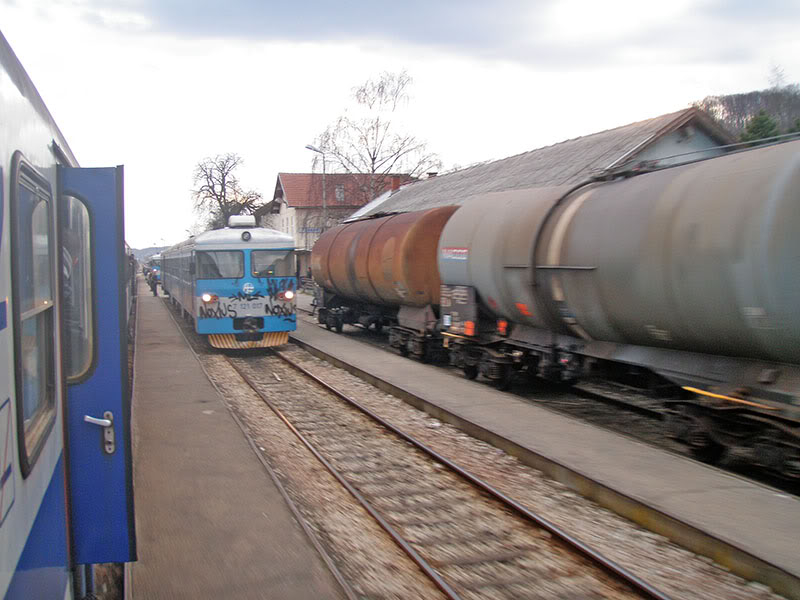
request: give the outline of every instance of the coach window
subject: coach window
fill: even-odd
[[[244,259],[243,252],[239,251],[196,251],[197,271],[197,279],[211,279],[242,278],[244,275]]]
[[[93,355],[93,329],[90,227],[89,212],[85,205],[76,198],[68,196],[64,198],[63,236],[61,249],[62,265],[62,305],[66,375],[69,380],[76,380],[86,374],[91,366]]]
[[[251,252],[252,272],[253,276],[258,277],[282,277],[294,275],[292,256],[292,250],[255,250]]]
[[[52,278],[53,269],[52,236],[52,201],[49,186],[46,181],[15,157],[13,195],[11,204],[13,257],[16,390],[21,471],[24,477],[29,473],[52,427],[55,417],[55,323]]]

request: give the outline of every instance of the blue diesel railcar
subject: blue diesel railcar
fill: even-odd
[[[220,230],[208,231],[172,247],[162,252],[162,287],[172,300],[193,322],[197,333],[205,337],[214,348],[241,349],[277,346],[288,342],[288,332],[296,329],[296,301],[297,279],[295,271],[294,245],[292,237],[274,230],[257,227],[253,216],[235,216],[230,218],[229,227]]]

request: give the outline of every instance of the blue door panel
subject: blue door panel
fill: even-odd
[[[70,195],[82,201],[89,211],[92,235],[92,285],[94,320],[94,339],[93,362],[88,375],[77,382],[67,386],[67,438],[71,530],[74,561],[79,564],[132,561],[136,559],[131,459],[130,406],[128,389],[127,330],[122,181],[122,167],[89,169],[59,168],[60,197]],[[85,422],[85,415],[102,419],[107,412],[112,412],[115,447],[112,453],[105,452],[102,426]]]

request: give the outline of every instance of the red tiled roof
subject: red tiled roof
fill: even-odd
[[[309,208],[322,206],[322,173],[279,173],[273,200],[283,199],[289,207],[298,207]],[[370,178],[369,174],[329,173],[325,175],[326,203],[328,207],[358,208],[372,200],[370,189]],[[406,174],[375,176],[373,195],[378,195],[391,187],[393,177],[397,178],[398,184],[403,184],[413,179]],[[337,187],[340,191],[337,198]]]

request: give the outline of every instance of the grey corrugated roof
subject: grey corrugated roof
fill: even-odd
[[[627,158],[631,153],[640,151],[660,137],[693,119],[710,131],[712,135],[723,143],[730,141],[727,133],[717,129],[702,112],[694,107],[658,117],[567,141],[488,163],[478,165],[404,186],[383,202],[368,211],[361,211],[368,215],[387,212],[406,212],[448,205],[461,205],[471,196],[495,191],[574,184],[584,181],[590,174],[607,168]]]

